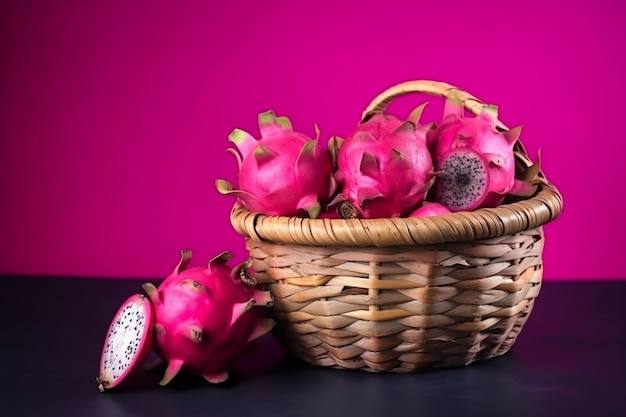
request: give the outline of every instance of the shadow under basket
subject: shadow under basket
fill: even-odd
[[[524,200],[503,204],[498,207],[425,218],[341,219],[314,219],[265,215],[251,212],[239,205],[234,205],[230,220],[235,230],[246,238],[246,244],[259,285],[269,290],[275,299],[270,312],[277,323],[276,336],[294,356],[313,365],[378,372],[412,372],[435,368],[455,367],[502,355],[509,351],[530,315],[542,281],[543,226],[557,217],[562,209],[562,197],[540,171],[541,181],[536,195]],[[415,92],[462,99],[467,109],[477,115],[485,104],[464,91],[444,83],[418,80],[396,85],[375,98],[363,115],[382,110],[396,97]],[[522,155],[524,164],[532,164],[519,140],[515,145],[518,156]]]

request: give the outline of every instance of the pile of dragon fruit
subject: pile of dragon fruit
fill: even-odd
[[[238,189],[222,178],[215,181],[219,193],[236,197],[241,204],[251,211],[269,215],[316,218],[360,218],[423,217],[499,206],[508,197],[528,198],[537,191],[539,162],[526,167],[516,160],[514,146],[521,133],[521,127],[502,131],[497,128],[497,106],[485,106],[481,113],[472,117],[467,117],[462,103],[446,100],[442,121],[420,124],[420,119],[426,102],[418,107],[404,120],[386,112],[375,113],[366,118],[344,139],[333,136],[325,144],[320,141],[319,129],[316,124],[317,137],[313,138],[294,130],[288,117],[277,117],[272,110],[259,115],[260,139],[256,139],[249,133],[236,128],[228,138],[239,150],[229,149],[238,159]]]

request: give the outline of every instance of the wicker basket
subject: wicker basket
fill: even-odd
[[[235,230],[244,237],[258,282],[271,291],[275,301],[271,311],[277,323],[277,336],[296,357],[315,365],[380,372],[409,372],[435,368],[460,366],[501,355],[509,351],[528,318],[541,288],[543,236],[542,226],[558,216],[562,208],[562,197],[540,172],[542,180],[537,194],[531,198],[493,208],[424,218],[346,219],[317,219],[271,216],[251,212],[236,204],[231,213],[231,222]],[[408,93],[424,93],[441,97],[455,96],[464,100],[466,109],[477,114],[485,104],[466,92],[444,83],[418,80],[396,85],[376,97],[363,114],[385,109],[392,100]],[[527,165],[531,163],[522,144],[518,141],[515,146]]]

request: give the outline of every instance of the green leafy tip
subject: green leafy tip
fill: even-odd
[[[411,122],[415,125],[417,126],[419,124],[419,120],[420,120],[424,109],[428,103],[429,102],[424,102],[413,110],[410,113],[407,120]]]
[[[217,179],[215,182],[215,186],[217,190],[220,194],[226,195],[229,194],[234,191],[233,185],[228,181],[226,180],[221,179]]]
[[[250,136],[248,133],[240,129],[234,129],[228,137],[229,141],[237,145],[239,145],[247,141]]]
[[[272,110],[268,110],[270,111],[263,112],[258,115],[258,120],[260,128],[264,126],[278,124],[277,118],[275,114]]]
[[[281,116],[276,118],[276,121],[280,127],[284,130],[289,131],[293,131],[292,123],[291,122],[289,118],[285,116]]]

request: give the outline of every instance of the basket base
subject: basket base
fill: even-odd
[[[273,295],[274,304],[270,311],[277,324],[274,333],[287,350],[297,358],[313,365],[376,372],[407,373],[430,369],[456,367],[503,355],[511,349],[528,318],[541,288],[543,235],[540,228],[512,235],[479,241],[416,247],[357,248],[280,245],[249,240],[248,248],[258,282]]]
[[[325,343],[320,343],[316,346],[307,346],[311,341],[328,339],[328,334],[312,333],[305,338],[299,337],[297,333],[287,327],[284,322],[276,327],[274,334],[283,347],[296,358],[311,365],[346,370],[359,370],[377,373],[411,373],[446,368],[460,367],[506,354],[512,347],[532,311],[535,300],[531,300],[518,316],[506,319],[484,332],[471,332],[459,333],[459,338],[447,340],[430,340],[419,344],[403,341],[401,336],[364,337],[354,341],[354,345],[335,347]],[[394,346],[394,348],[380,351],[363,349],[368,346]]]

